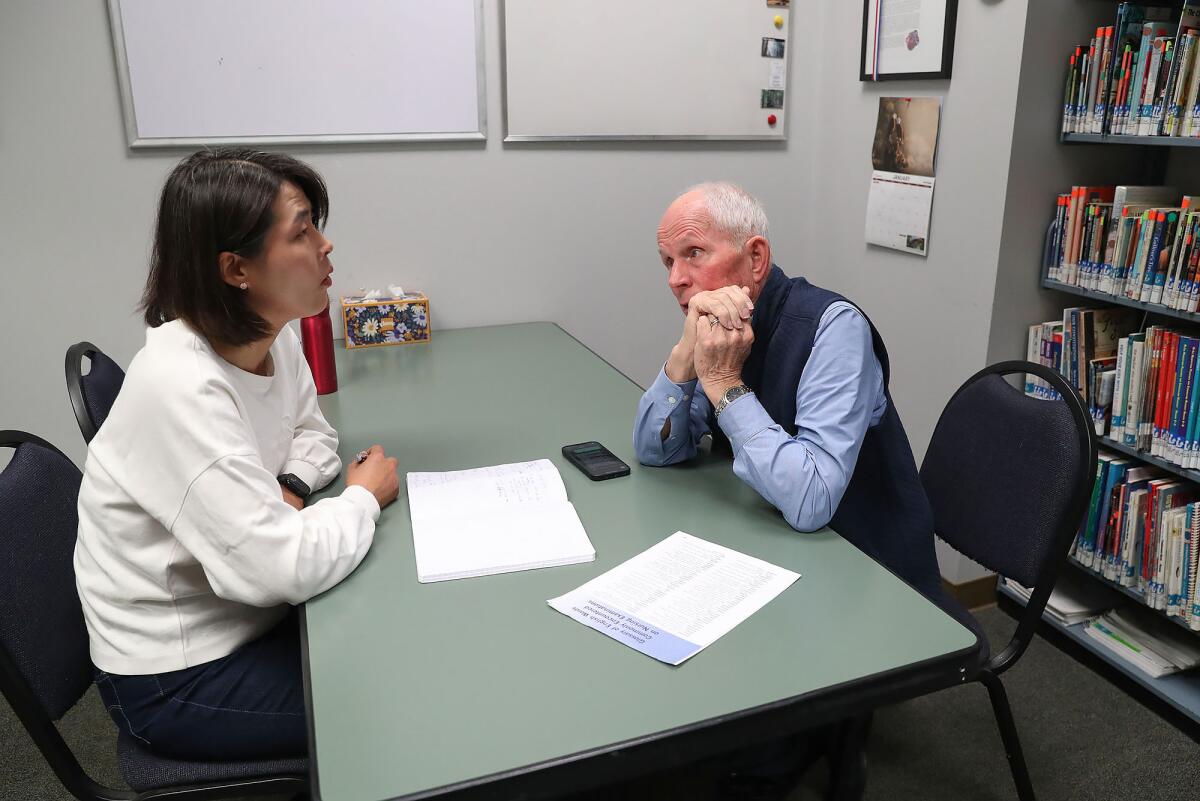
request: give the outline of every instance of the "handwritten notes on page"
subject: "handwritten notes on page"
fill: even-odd
[[[447,472],[413,472],[406,475],[418,579],[423,583],[585,562],[595,559],[594,549],[567,494],[558,469],[548,460],[544,460]]]

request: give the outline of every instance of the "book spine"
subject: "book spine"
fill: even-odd
[[[1100,127],[1104,119],[1104,98],[1108,89],[1109,71],[1111,67],[1110,62],[1112,50],[1112,28],[1102,28],[1097,31],[1097,43],[1095,79],[1090,102],[1092,108],[1087,120],[1087,133],[1099,133]]]
[[[1181,309],[1184,304],[1184,299],[1190,296],[1190,289],[1192,277],[1190,273],[1190,266],[1191,256],[1195,246],[1196,225],[1198,216],[1194,211],[1189,211],[1181,230],[1183,234],[1181,238],[1182,242],[1177,259],[1178,265],[1176,269],[1177,276],[1173,290],[1170,304],[1172,308]]]
[[[1147,343],[1144,366],[1145,372],[1143,395],[1138,426],[1137,449],[1149,452],[1156,404],[1158,396],[1159,374],[1162,364],[1162,341],[1163,333],[1161,329],[1156,329],[1153,341]]]
[[[1131,371],[1127,381],[1128,404],[1124,420],[1123,444],[1130,446],[1135,446],[1138,438],[1141,401],[1144,390],[1143,379],[1146,343],[1141,339],[1132,341],[1131,350]]]
[[[1113,82],[1113,92],[1111,96],[1102,129],[1102,133],[1115,133],[1117,122],[1122,112],[1129,75],[1132,56],[1132,48],[1126,44],[1120,56],[1118,71]]]
[[[1143,280],[1135,299],[1145,302],[1149,302],[1152,295],[1156,280],[1156,275],[1160,268],[1159,261],[1162,252],[1163,238],[1166,228],[1166,211],[1158,210],[1154,214],[1149,244],[1146,253],[1146,261],[1143,267]]]
[[[1193,64],[1189,74],[1183,107],[1180,114],[1179,126],[1177,131],[1178,135],[1187,137],[1192,135],[1194,126],[1193,119],[1196,109],[1197,98],[1200,91],[1200,71],[1196,64],[1197,57],[1196,48],[1196,42],[1193,42],[1192,60]]]
[[[1153,44],[1149,63],[1145,72],[1145,85],[1139,109],[1136,131],[1137,135],[1145,136],[1150,134],[1150,124],[1153,114],[1154,99],[1156,94],[1158,73],[1160,72],[1165,44],[1165,40],[1160,37],[1155,40]]]
[[[1101,511],[1101,499],[1108,462],[1103,460],[1098,460],[1096,474],[1088,507],[1088,513],[1073,543],[1073,550],[1077,555],[1088,547],[1088,543],[1094,539],[1096,527],[1099,523]]]
[[[1125,281],[1124,296],[1130,299],[1138,300],[1142,282],[1144,278],[1145,261],[1150,245],[1155,213],[1148,209],[1139,216],[1137,239],[1128,275]]]
[[[1200,503],[1194,503],[1190,505],[1191,517],[1189,531],[1189,572],[1188,593],[1190,600],[1190,606],[1188,618],[1189,627],[1194,630],[1200,630],[1200,598],[1197,591],[1200,584],[1198,577],[1200,570]]]
[[[1165,221],[1161,243],[1161,249],[1156,260],[1157,267],[1150,299],[1150,303],[1161,303],[1163,298],[1167,275],[1170,265],[1170,256],[1172,252],[1174,239],[1178,229],[1179,213],[1174,211],[1164,213]]]
[[[1157,135],[1161,134],[1167,106],[1177,72],[1176,43],[1173,39],[1167,41],[1164,47],[1163,56],[1150,125],[1149,135]]]
[[[1077,273],[1078,248],[1085,191],[1085,187],[1077,186],[1072,188],[1072,193],[1068,213],[1068,226],[1065,244],[1066,251],[1065,266],[1062,281],[1070,285],[1076,285]]]
[[[1032,362],[1037,362],[1042,348],[1042,323],[1031,324],[1025,346],[1025,359]],[[1032,397],[1037,397],[1038,376],[1032,373],[1025,373],[1025,395]]]
[[[1166,611],[1168,616],[1174,617],[1179,616],[1181,609],[1184,565],[1183,558],[1183,546],[1184,540],[1180,516],[1176,510],[1172,510],[1167,552],[1168,554],[1165,572],[1167,579],[1166,602]]]
[[[1145,494],[1144,489],[1134,492],[1130,492],[1129,507],[1127,512],[1122,541],[1122,567],[1119,582],[1122,586],[1132,586],[1138,567],[1136,555],[1140,546],[1140,541],[1137,535],[1139,529],[1137,522],[1140,518],[1140,512]]]
[[[1069,325],[1067,319],[1064,319],[1064,350],[1070,363],[1063,363],[1063,371],[1071,385],[1077,389],[1082,389],[1078,369],[1079,362],[1080,310],[1073,307],[1069,312]]]
[[[1106,226],[1106,234],[1098,279],[1095,288],[1102,292],[1111,292],[1112,277],[1116,259],[1116,254],[1120,238],[1121,223],[1123,219],[1120,215],[1118,207],[1114,206],[1108,209],[1108,216]]]
[[[1114,441],[1120,441],[1123,435],[1124,425],[1125,401],[1124,390],[1126,386],[1126,372],[1128,363],[1129,339],[1123,336],[1118,342],[1111,419],[1108,437]]]
[[[1165,305],[1170,306],[1182,279],[1180,272],[1180,261],[1182,254],[1190,244],[1190,239],[1187,234],[1186,224],[1191,220],[1185,211],[1181,211],[1178,217],[1173,236],[1169,237],[1171,244],[1169,262],[1161,302]]]
[[[1176,136],[1180,132],[1182,116],[1185,106],[1195,60],[1195,48],[1197,36],[1195,31],[1188,31],[1184,38],[1181,50],[1177,56],[1175,69],[1177,74],[1173,87],[1171,100],[1165,121],[1166,129],[1164,133],[1171,136]]]
[[[1070,133],[1070,123],[1073,113],[1073,99],[1076,77],[1076,65],[1079,54],[1079,47],[1069,56],[1066,74],[1064,81],[1064,92],[1062,122],[1060,129],[1061,134]]]
[[[1154,550],[1153,534],[1156,515],[1156,508],[1157,486],[1152,483],[1145,500],[1145,511],[1146,517],[1142,534],[1142,548],[1140,572],[1141,576],[1141,586],[1145,587],[1145,600],[1149,604],[1152,591]]]
[[[1147,78],[1149,63],[1153,50],[1154,32],[1155,26],[1151,24],[1144,24],[1142,30],[1142,35],[1136,60],[1134,76],[1129,92],[1129,108],[1125,116],[1124,125],[1121,133],[1125,135],[1136,134],[1138,122],[1141,115],[1141,104]],[[1081,50],[1077,56],[1077,63],[1083,58]]]
[[[1083,288],[1090,288],[1090,280],[1093,267],[1091,259],[1091,245],[1094,234],[1096,222],[1096,208],[1095,204],[1090,204],[1085,208],[1083,227],[1083,233],[1081,237],[1080,255],[1078,269],[1078,285]]]
[[[1190,337],[1181,337],[1180,342],[1181,357],[1175,401],[1173,405],[1171,425],[1167,443],[1168,458],[1171,462],[1182,465],[1183,460],[1183,444],[1187,419],[1187,412],[1190,408],[1193,388],[1192,378],[1195,366],[1197,339]]]

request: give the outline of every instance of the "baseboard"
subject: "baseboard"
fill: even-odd
[[[988,606],[995,605],[997,598],[996,587],[997,577],[992,574],[958,584],[950,582],[943,577],[942,581],[943,587],[948,594],[968,609],[976,609]]]

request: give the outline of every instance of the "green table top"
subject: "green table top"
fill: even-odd
[[[340,434],[342,460],[376,441],[400,460],[401,496],[381,514],[372,549],[354,575],[305,606],[307,674],[315,752],[315,796],[328,801],[376,801],[418,793],[675,729],[973,648],[975,636],[831,531],[800,533],[789,528],[777,511],[733,475],[729,460],[704,454],[692,463],[660,469],[637,465],[630,439],[640,389],[552,323],[437,331],[429,344],[338,351],[339,392],[320,398],[324,412]],[[802,578],[732,631],[679,667],[667,666],[567,618],[545,603],[637,554],[679,529],[799,572]],[[554,461],[598,555],[592,563],[421,585],[417,582],[404,473],[470,468],[539,458]],[[593,483],[561,457],[561,445],[597,439],[633,468],[629,477]]]

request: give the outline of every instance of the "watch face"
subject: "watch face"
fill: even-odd
[[[311,490],[306,483],[293,474],[286,474],[280,477],[280,482],[292,492],[300,497],[304,498],[308,496]]]

